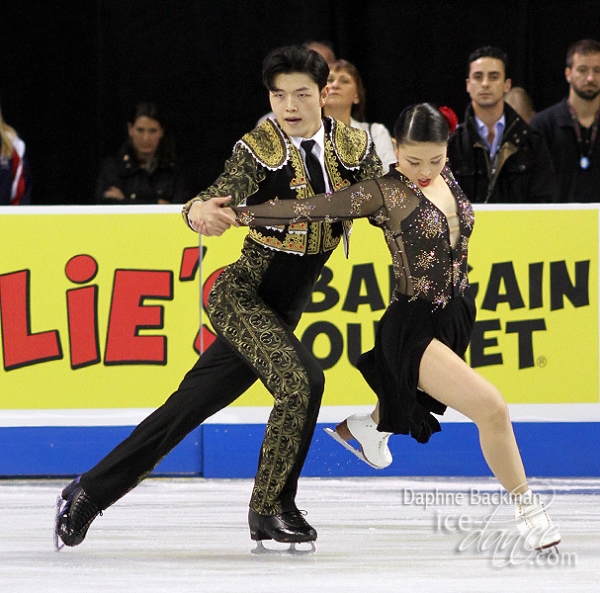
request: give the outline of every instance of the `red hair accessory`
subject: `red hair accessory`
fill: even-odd
[[[450,108],[446,106],[439,107],[439,109],[447,121],[450,129],[450,133],[453,133],[459,123],[458,118],[455,112]]]

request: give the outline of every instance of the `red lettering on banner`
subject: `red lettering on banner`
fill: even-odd
[[[200,256],[200,247],[184,248],[180,268],[179,281],[189,281],[194,279],[199,268]],[[197,333],[194,342],[193,347],[196,353],[200,354],[206,350],[215,339],[215,334],[204,325]],[[203,247],[201,257],[204,258],[206,251],[206,247]],[[211,287],[215,279],[209,282]]]
[[[194,279],[199,266],[199,247],[184,248],[180,269],[179,280],[182,281],[189,281]],[[203,248],[203,252],[202,256],[203,258],[207,248]]]
[[[98,289],[97,285],[83,288],[67,290],[67,304],[71,367],[75,369],[99,363],[100,361],[97,311]]]
[[[36,333],[31,333],[30,291],[30,270],[23,270],[0,276],[0,318],[2,326],[2,337],[4,364],[4,369],[9,370],[44,362],[63,358],[58,330],[52,330]]]
[[[173,299],[173,273],[169,271],[125,270],[116,270],[112,298],[105,355],[105,364],[158,364],[165,365],[167,361],[166,351],[167,337],[157,335],[139,335],[139,329],[164,328],[163,316],[164,310],[160,305],[144,306],[144,300],[148,298],[169,300]]]
[[[73,256],[67,263],[65,267],[65,274],[68,279],[77,284],[83,284],[91,281],[96,275],[98,271],[98,265],[96,261],[92,256],[84,254],[78,254],[80,255]]]
[[[175,272],[168,270],[132,270],[116,269],[114,276],[104,359],[106,365],[148,364],[167,365],[167,336],[144,331],[164,328],[164,306],[146,303],[147,299],[173,300],[174,292],[173,280]],[[0,331],[4,369],[10,371],[31,365],[64,358],[59,332],[55,329],[34,333],[31,328],[31,270],[20,270],[0,275]],[[66,306],[71,368],[76,369],[100,363],[102,356],[99,340],[99,285],[87,285],[66,290]],[[566,298],[574,308],[590,306],[590,260],[574,262],[574,273],[570,273],[567,260],[550,262],[550,311],[565,307]],[[331,348],[326,357],[319,359],[325,368],[335,365],[346,349],[352,365],[362,350],[362,329],[360,324],[348,323],[346,337],[342,327],[330,322],[319,321],[306,328],[301,340],[311,349],[323,336],[329,339]],[[504,303],[511,309],[526,308],[513,262],[494,263],[489,280],[483,287],[483,309],[495,310]],[[538,358],[534,345],[536,333],[547,329],[546,320],[539,318],[506,321],[505,335],[517,333],[519,352],[519,370],[533,366]],[[477,322],[470,347],[470,365],[476,367],[504,364],[499,352],[488,354],[487,349],[500,346],[496,337],[489,337],[486,332],[501,331],[500,319]],[[380,294],[376,276],[371,266],[361,264],[353,276],[343,309],[356,312],[362,301],[362,285],[368,286],[368,302],[373,310],[380,307]],[[98,264],[91,255],[79,254],[72,257],[65,266],[65,276],[75,284],[88,284],[97,276]],[[190,247],[183,249],[178,277],[182,283],[198,278],[199,264],[206,254],[206,248]],[[534,262],[529,265],[529,310],[540,308],[544,305],[543,283],[545,262]],[[330,310],[341,298],[337,291],[328,290],[334,274],[325,267],[316,289],[331,298],[318,302],[317,311]],[[201,356],[217,337],[204,316],[199,332],[194,332],[193,348]],[[210,292],[224,267],[213,271],[201,287],[201,308],[206,309]],[[472,284],[475,293],[479,287],[476,282]],[[64,312],[59,306],[62,325]]]
[[[196,338],[194,342],[194,350],[199,354],[204,353],[208,348],[216,339],[216,334],[205,325],[203,324],[200,331],[197,334]]]
[[[90,286],[89,287],[67,290],[67,309],[69,333],[71,368],[76,369],[95,364],[100,362],[97,309],[98,295],[98,286]],[[65,267],[65,276],[74,283],[82,284],[90,281],[97,275],[98,265],[95,259],[89,255],[81,254],[71,258]]]
[[[194,344],[194,348],[197,353],[201,354],[206,351],[216,338],[216,334],[205,324],[203,322],[201,328],[196,337]],[[225,268],[219,268],[209,276],[202,288],[202,303],[203,309],[206,309],[208,301],[208,296],[214,283],[223,270]]]

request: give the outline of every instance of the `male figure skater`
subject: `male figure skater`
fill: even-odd
[[[239,259],[223,271],[211,290],[207,310],[218,337],[186,375],[177,390],[105,458],[66,487],[59,498],[55,534],[67,547],[81,544],[93,520],[145,478],[166,454],[208,417],[231,403],[259,378],[274,396],[274,405],[268,421],[251,499],[248,519],[252,539],[294,543],[316,541],[317,534],[295,506],[297,483],[314,430],[324,386],[324,375],[316,359],[293,334],[324,264],[349,228],[339,223],[297,223],[278,228],[260,227],[249,230]],[[255,204],[277,198],[300,200],[316,193],[341,189],[355,181],[382,175],[381,164],[367,133],[320,115],[327,93],[328,63],[316,52],[291,45],[270,53],[263,63],[263,77],[277,121],[267,120],[237,142],[223,172],[214,184],[185,205],[182,215],[191,228],[206,236],[220,235],[236,222],[234,212],[226,205]]]

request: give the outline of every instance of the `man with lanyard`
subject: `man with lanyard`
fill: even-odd
[[[507,55],[498,48],[487,46],[477,50],[470,55],[466,83],[466,89],[472,99],[465,113],[465,121],[458,126],[449,141],[448,154],[451,169],[463,190],[472,202],[511,203],[534,203],[553,202],[557,200],[557,185],[549,152],[542,135],[532,130],[513,108],[504,101],[504,95],[511,87],[511,80],[506,77]]]
[[[600,41],[585,39],[576,42],[568,49],[566,63],[565,76],[570,88],[568,97],[536,115],[531,122],[531,127],[544,133],[552,156],[559,183],[561,202],[600,202],[600,142],[598,135],[600,112]]]

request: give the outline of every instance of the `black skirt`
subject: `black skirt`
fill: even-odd
[[[380,417],[379,430],[399,434],[409,434],[420,443],[426,443],[432,434],[441,430],[439,423],[432,413],[441,415],[447,410],[445,406],[418,388],[420,361],[431,340],[436,338],[463,358],[470,340],[476,313],[474,301],[468,289],[466,296],[453,298],[444,308],[432,309],[432,304],[420,298],[409,302],[409,297],[400,294],[389,306],[378,325],[374,348],[360,356],[357,367],[378,397],[380,404]]]

